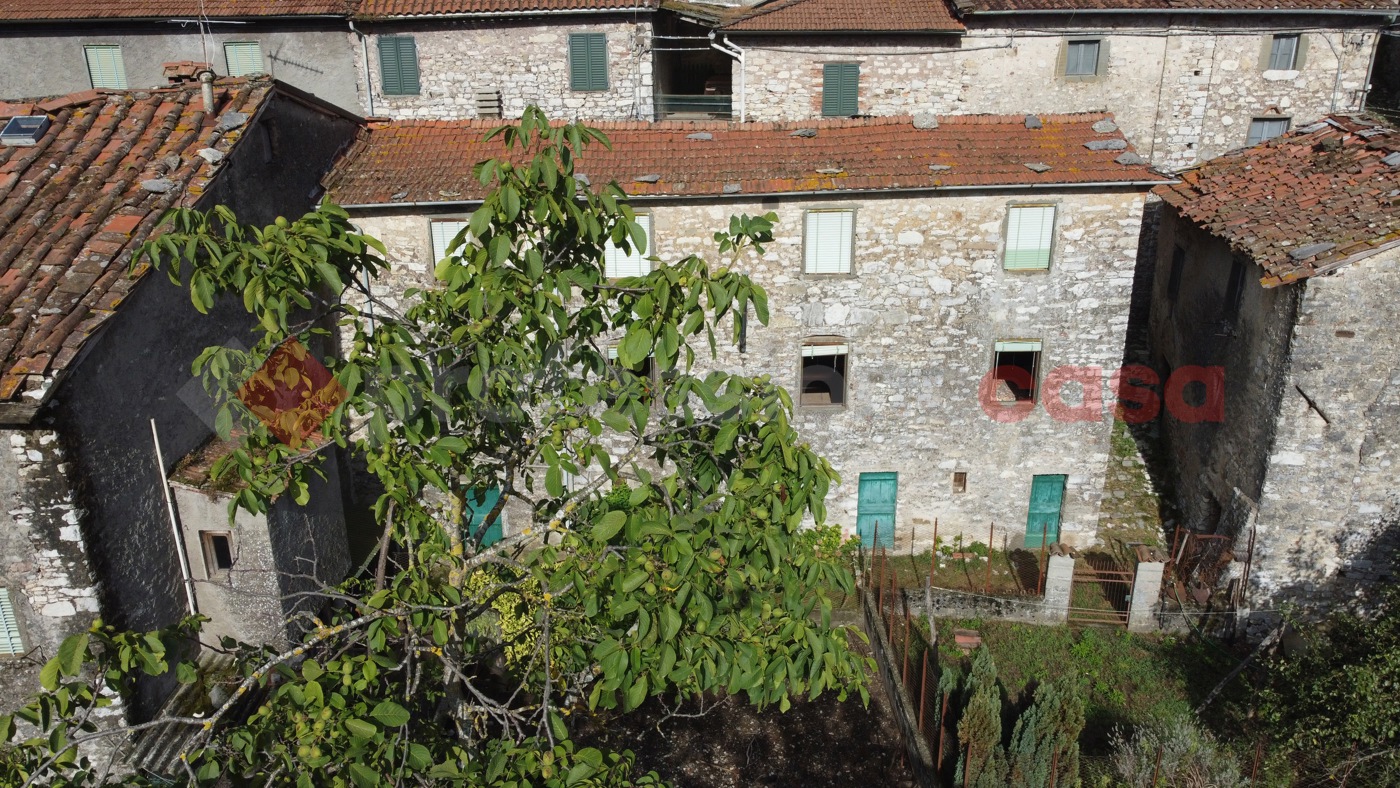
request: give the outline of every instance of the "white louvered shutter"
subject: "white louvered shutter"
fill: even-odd
[[[651,272],[651,264],[642,252],[633,247],[630,253],[625,253],[609,241],[604,251],[605,275],[609,278],[617,278],[643,276]],[[652,220],[651,214],[636,214],[636,221],[646,233],[648,254],[653,247]]]
[[[464,220],[435,220],[430,223],[433,260],[434,264],[442,259],[447,255],[447,251],[455,236],[468,226],[468,222]]]
[[[1004,268],[1008,270],[1042,269],[1049,268],[1055,219],[1055,206],[1016,206],[1009,209],[1007,228],[1007,239],[1004,256]]]
[[[7,588],[0,588],[0,654],[10,655],[23,654],[25,650],[23,644],[15,611]]]
[[[261,48],[259,42],[228,42],[224,46],[229,76],[240,76],[265,73]]]
[[[851,261],[853,238],[854,210],[840,210],[836,211],[809,211],[805,217],[805,257],[804,272],[811,274],[848,274],[852,271]]]
[[[92,88],[123,89],[128,87],[121,47],[117,45],[90,45],[84,47]]]

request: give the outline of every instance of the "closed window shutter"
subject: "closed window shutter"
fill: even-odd
[[[93,88],[124,89],[128,87],[121,47],[117,45],[91,45],[84,48],[91,81]]]
[[[12,604],[8,589],[0,588],[0,654],[12,655],[21,654],[25,652],[16,615]]]
[[[610,242],[606,245],[604,254],[605,274],[608,278],[617,278],[643,276],[651,272],[651,264],[642,253],[634,247],[627,254]],[[652,223],[650,214],[637,214],[635,218],[646,234],[648,251],[652,249]]]
[[[229,76],[240,76],[265,73],[261,50],[259,42],[229,42],[224,45],[227,65],[227,72]]]
[[[1269,66],[1270,70],[1292,70],[1295,66],[1299,37],[1295,35],[1275,35],[1272,40]]]
[[[810,211],[805,216],[805,255],[804,272],[811,274],[847,274],[851,272],[851,256],[853,233],[854,210]]]
[[[824,65],[823,98],[822,115],[829,117],[848,117],[858,114],[859,97],[858,93],[859,75],[859,65],[852,63],[829,63]]]
[[[431,231],[431,242],[434,262],[441,261],[447,254],[447,250],[455,236],[468,226],[468,222],[463,220],[435,220],[430,223]]]
[[[606,34],[598,33],[579,33],[569,35],[570,88],[577,91],[599,91],[608,89],[608,63]]]
[[[378,43],[380,57],[382,92],[386,95],[417,95],[420,91],[419,72],[415,40],[410,36],[379,37]]]
[[[1007,240],[1004,255],[1004,268],[1008,270],[1039,269],[1048,268],[1050,262],[1055,214],[1055,206],[1017,206],[1009,209],[1007,228]]]
[[[845,344],[812,344],[810,345],[804,345],[802,349],[802,356],[807,358],[846,355],[849,351],[849,346]]]

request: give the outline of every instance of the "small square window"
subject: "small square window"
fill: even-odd
[[[855,213],[853,209],[837,210],[813,210],[805,213],[804,242],[804,272],[810,274],[850,274],[852,269],[853,226]]]
[[[1252,146],[1273,138],[1281,136],[1289,130],[1290,118],[1261,117],[1252,119],[1248,132],[1247,145]]]
[[[1055,206],[1051,205],[1028,206],[1013,206],[1008,209],[1004,266],[1005,270],[1042,270],[1050,267],[1056,212]]]
[[[1270,50],[1267,66],[1267,70],[1295,70],[1297,66],[1300,40],[1300,35],[1296,34],[1274,35],[1270,42]]]
[[[87,45],[84,49],[92,87],[96,89],[127,89],[128,86],[122,51],[120,45]]]
[[[228,75],[236,77],[251,74],[258,74],[265,73],[260,43],[256,42],[229,42],[224,44]]]
[[[846,401],[846,382],[848,367],[848,346],[843,338],[818,338],[805,341],[802,348],[800,406],[843,406]]]
[[[993,364],[993,377],[997,382],[995,393],[996,400],[1002,402],[1035,402],[1038,392],[1038,375],[1041,359],[1042,343],[1038,340],[1007,340],[996,342]]]
[[[468,220],[446,219],[436,219],[430,221],[430,231],[433,259],[434,264],[447,256],[447,251],[455,237],[468,227]]]
[[[1091,40],[1071,40],[1066,43],[1066,55],[1064,75],[1069,76],[1096,76],[1099,72],[1100,47],[1101,42],[1096,39]]]
[[[200,531],[205,561],[206,575],[212,578],[231,569],[234,562],[231,534],[227,532],[214,532]]]
[[[652,240],[652,218],[650,214],[637,213],[634,220],[641,226],[645,233],[647,241],[645,251],[632,246],[631,251],[624,251],[610,241],[606,244],[604,252],[605,276],[610,279],[645,276],[652,271],[652,265],[648,257],[653,247]]]
[[[954,472],[952,478],[952,487],[954,493],[965,493],[967,489],[967,472]]]
[[[604,91],[609,90],[607,39],[604,33],[574,33],[569,36],[569,54],[570,88],[575,91]]]

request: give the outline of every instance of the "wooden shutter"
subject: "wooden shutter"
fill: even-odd
[[[1006,246],[1004,252],[1004,269],[1011,270],[1042,269],[1049,268],[1055,220],[1055,206],[1014,206],[1008,209]]]
[[[23,644],[16,615],[12,604],[8,589],[0,587],[0,654],[11,655],[23,654],[25,650]]]
[[[808,211],[805,217],[804,272],[810,274],[850,274],[852,269],[851,263],[854,215],[854,210],[830,210],[826,211]]]
[[[430,222],[431,242],[434,263],[443,259],[447,254],[447,250],[455,236],[468,226],[468,222],[464,220],[434,220]]]
[[[822,104],[822,115],[828,117],[849,117],[859,113],[859,65],[854,63],[826,63],[824,67],[824,74]]]
[[[609,89],[607,41],[606,35],[601,33],[578,33],[569,35],[570,88],[576,91],[600,91]]]
[[[382,92],[386,95],[417,95],[420,91],[419,71],[415,39],[410,36],[381,36],[378,40],[380,60]]]
[[[604,254],[605,266],[605,275],[609,278],[617,278],[643,276],[651,272],[651,265],[642,252],[634,247],[627,254],[610,242],[606,246]],[[652,249],[652,218],[650,214],[636,214],[636,221],[643,229],[647,238],[647,250]]]
[[[232,76],[240,76],[265,73],[261,48],[259,42],[229,42],[224,45],[227,67],[227,75]]]
[[[124,89],[128,87],[121,47],[117,45],[90,45],[84,47],[92,88]]]

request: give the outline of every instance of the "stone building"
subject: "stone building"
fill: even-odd
[[[359,119],[280,82],[234,79],[217,81],[209,108],[197,86],[127,93],[80,93],[35,104],[0,104],[0,117],[25,119],[9,126],[0,149],[0,444],[0,497],[8,526],[0,530],[0,621],[0,695],[7,710],[32,694],[38,670],[66,635],[87,627],[96,616],[121,627],[144,630],[171,625],[189,613],[191,566],[214,570],[194,584],[228,582],[228,570],[240,571],[241,529],[201,527],[191,538],[204,549],[180,553],[165,498],[164,478],[180,459],[212,438],[212,417],[190,364],[204,348],[245,338],[250,318],[234,298],[200,316],[185,289],[144,265],[131,270],[132,257],[169,207],[228,205],[247,223],[266,224],[280,215],[299,215],[314,205],[320,177],[359,129]],[[285,529],[277,570],[307,573],[308,565],[292,565],[314,546],[323,578],[337,580],[347,568],[345,533],[287,503],[271,513]],[[174,681],[145,682],[128,708],[137,719],[155,711]],[[255,618],[269,605],[282,617],[283,599],[247,599],[227,614]],[[157,464],[152,425],[158,431],[163,464]]]
[[[449,119],[484,117],[518,118],[527,105],[538,105],[552,117],[608,120],[651,119],[653,112],[651,38],[657,0],[588,0],[581,2],[518,0],[364,0],[358,4],[354,24],[361,56],[356,60],[357,88],[369,115],[394,118]]]
[[[724,346],[714,365],[745,374],[771,374],[795,396],[798,427],[843,475],[828,499],[829,519],[870,539],[879,520],[884,541],[894,533],[900,546],[927,549],[937,517],[943,539],[960,532],[985,543],[991,521],[1012,547],[1045,539],[1084,544],[1095,538],[1112,422],[1107,384],[1121,360],[1142,208],[1148,188],[1166,181],[1135,156],[1108,114],[1059,116],[957,116],[741,124],[711,123],[601,124],[614,149],[589,148],[577,168],[598,185],[614,179],[630,194],[650,231],[651,258],[610,253],[608,265],[619,276],[692,253],[713,256],[713,234],[731,215],[777,213],[776,241],[743,266],[770,295],[770,325],[749,324],[741,344]],[[327,180],[329,198],[348,208],[362,230],[385,241],[394,269],[376,288],[385,298],[431,282],[433,265],[482,195],[471,167],[502,150],[481,140],[491,122],[399,122],[373,124]]]
[[[1393,578],[1400,537],[1400,495],[1395,486],[1400,448],[1400,353],[1395,342],[1396,294],[1400,289],[1400,134],[1357,117],[1331,116],[1259,146],[1223,156],[1183,174],[1181,183],[1157,190],[1166,203],[1159,239],[1151,318],[1152,352],[1159,375],[1194,365],[1202,382],[1168,391],[1160,429],[1183,522],[1198,533],[1228,536],[1234,544],[1233,582],[1242,611],[1276,611],[1282,601],[1307,601],[1318,607],[1365,602],[1375,581]],[[1272,612],[1256,616],[1261,623],[1278,619]]]
[[[1295,117],[1301,122],[1332,112],[1359,111],[1364,105],[1380,30],[1398,10],[1394,0],[1365,0],[1341,4],[1317,0],[1287,0],[1267,5],[1226,2],[1207,10],[1187,11],[1166,0],[1111,0],[1089,3],[1072,0],[952,0],[952,9],[930,0],[903,0],[879,5],[846,0],[771,0],[737,16],[731,12],[709,17],[721,43],[738,53],[732,65],[736,113],[750,120],[790,120],[827,115],[889,115],[919,113],[996,113],[1110,111],[1146,157],[1163,167],[1182,168],[1284,131]]]
[[[0,74],[0,98],[48,97],[92,89],[142,89],[166,85],[165,64],[186,61],[208,64],[220,76],[267,74],[350,111],[361,112],[353,80],[355,52],[347,35],[346,4],[343,0],[131,0],[114,3],[35,0],[5,0],[0,3],[0,60],[8,65]]]

